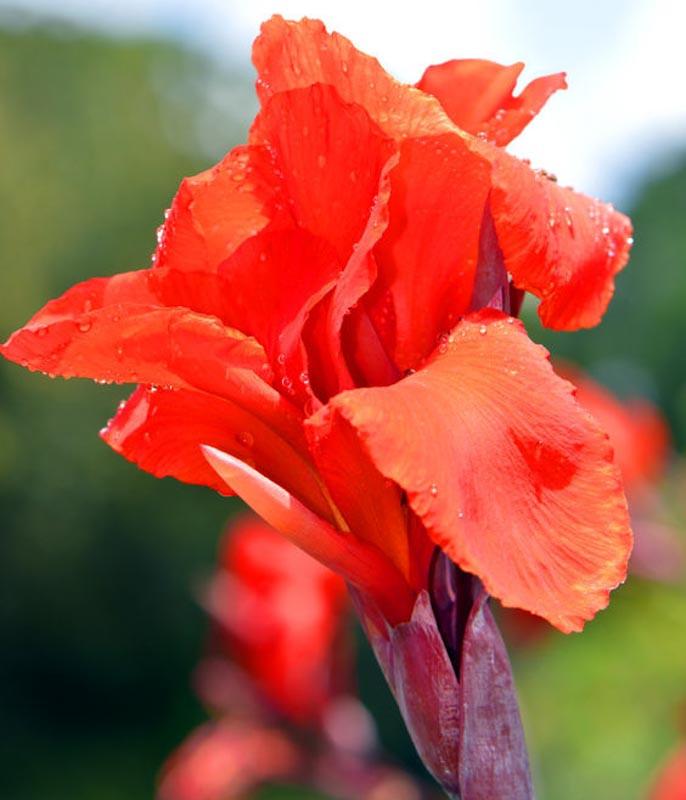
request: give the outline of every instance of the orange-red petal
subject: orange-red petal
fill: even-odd
[[[544,326],[562,330],[572,330],[594,326],[600,321],[614,292],[614,276],[626,265],[632,241],[632,228],[629,219],[606,204],[559,185],[544,173],[533,171],[527,164],[488,144],[475,142],[481,152],[492,161],[493,169],[492,213],[499,246],[515,285],[538,296],[541,300],[538,312]]]
[[[324,517],[331,519],[331,509],[321,490],[318,480],[298,438],[294,437],[285,415],[280,418],[275,407],[281,403],[279,396],[266,386],[260,393],[247,383],[234,401],[197,391],[156,389],[148,387],[139,387],[100,434],[115,451],[157,477],[171,476],[184,482],[206,485],[223,493],[227,493],[227,486],[210,466],[202,454],[201,445],[209,444],[233,455],[252,465],[281,484]]]
[[[410,504],[423,521],[430,536],[465,570],[479,575],[490,592],[508,606],[516,606],[539,614],[564,631],[577,630],[609,601],[609,591],[624,579],[632,540],[621,482],[606,435],[574,400],[572,385],[554,375],[544,350],[530,342],[520,322],[488,310],[463,320],[423,369],[392,386],[354,390],[335,397],[329,404],[355,427],[378,469],[407,491]]]
[[[409,579],[411,570],[406,515],[401,503],[401,492],[397,485],[383,477],[375,467],[351,426],[338,415],[326,408],[306,425],[310,449],[318,469],[334,501],[354,535],[371,543],[387,554],[389,558],[404,576]]]
[[[489,190],[490,164],[471,151],[462,138],[453,133],[440,136],[409,139],[402,142],[400,162],[391,174],[390,219],[388,228],[375,251],[379,267],[379,282],[391,293],[395,323],[395,339],[390,349],[399,370],[413,368],[434,349],[439,335],[448,330],[469,306],[478,258],[480,230]]]
[[[540,111],[550,96],[557,90],[566,88],[564,72],[535,79],[516,97],[512,95],[518,78],[525,65],[521,62],[508,66],[480,59],[460,59],[428,67],[417,85],[419,89],[437,97],[450,117],[461,129],[483,137],[502,147],[515,138]]]
[[[254,146],[242,146],[234,149],[217,165],[197,175],[183,180],[163,223],[158,232],[158,245],[154,257],[155,266],[185,271],[212,271],[244,241],[283,216],[283,202],[278,192],[279,182],[274,170],[272,155],[266,147]]]
[[[433,135],[454,128],[437,99],[397,81],[385,72],[377,60],[357,50],[349,40],[337,33],[329,34],[322,22],[310,19],[293,22],[276,15],[262,25],[260,34],[253,45],[253,61],[258,73],[257,89],[260,100],[264,104],[273,94],[318,83],[333,85],[343,100],[362,106],[383,131],[396,139],[411,136]]]
[[[0,349],[1,355],[30,369],[64,377],[85,377],[107,382],[184,386],[189,381],[179,363],[192,352],[222,361],[222,367],[259,371],[264,364],[264,352],[257,342],[226,326],[216,317],[198,313],[181,306],[164,307],[149,287],[149,270],[102,278],[96,278],[77,285],[58,298],[49,302],[21,329],[14,333]]]
[[[365,229],[379,189],[380,178],[385,165],[395,150],[395,142],[382,133],[363,107],[343,101],[333,86],[316,84],[307,87],[281,92],[269,98],[251,129],[250,141],[268,144],[274,156],[275,165],[290,211],[297,225],[326,240],[334,247],[342,263],[346,262]]]

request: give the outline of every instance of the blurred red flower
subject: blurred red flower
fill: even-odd
[[[354,668],[350,641],[342,634],[349,620],[350,607],[342,580],[289,542],[257,517],[245,514],[228,525],[220,547],[218,568],[202,598],[213,620],[210,648],[197,669],[194,682],[199,695],[217,718],[194,731],[164,764],[159,781],[157,800],[226,800],[252,796],[264,783],[284,781],[318,789],[342,800],[420,800],[428,795],[414,779],[380,761],[374,723],[363,705],[351,694]]]
[[[50,303],[1,348],[5,357],[52,375],[141,384],[102,433],[108,444],[144,469],[239,495],[266,520],[351,583],[372,641],[416,740],[444,737],[419,750],[448,790],[471,781],[466,800],[504,782],[489,748],[480,751],[495,771],[488,781],[456,773],[454,737],[471,727],[462,716],[475,705],[460,694],[449,726],[438,720],[439,697],[409,691],[411,681],[456,694],[460,659],[470,664],[459,685],[486,698],[495,663],[507,676],[502,704],[491,698],[491,709],[509,709],[506,726],[483,714],[474,724],[519,732],[507,662],[477,579],[502,602],[543,616],[562,631],[579,630],[609,599],[609,591],[624,579],[632,540],[622,486],[606,436],[574,399],[572,385],[554,374],[544,349],[532,343],[515,317],[524,290],[539,296],[542,323],[566,331],[598,323],[612,294],[614,277],[628,259],[631,223],[610,207],[563,187],[502,149],[564,81],[560,74],[537,80],[516,98],[512,92],[520,66],[505,67],[487,62],[453,62],[428,69],[417,88],[397,83],[371,58],[315,20],[293,23],[276,16],[265,24],[253,50],[261,108],[245,146],[236,148],[212,169],[183,181],[158,235],[153,268],[84,282]],[[479,761],[472,749],[492,734],[472,731],[460,747],[465,760]],[[429,649],[437,658],[424,681]],[[433,552],[438,546],[461,572]],[[433,616],[441,595],[443,622]]]
[[[673,751],[662,766],[648,795],[648,800],[686,800],[686,745],[681,745]]]
[[[205,594],[205,602],[214,622],[214,647],[218,652],[227,654],[247,673],[251,681],[275,709],[295,723],[301,724],[318,721],[334,695],[348,688],[348,663],[343,663],[347,651],[344,632],[349,606],[344,582],[339,577],[294,546],[256,517],[245,516],[230,526],[222,542],[218,569]]]

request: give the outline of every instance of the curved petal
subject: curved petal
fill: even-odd
[[[240,460],[213,447],[205,446],[202,451],[211,466],[233,491],[270,525],[285,535],[295,544],[374,599],[388,620],[397,623],[408,618],[412,610],[413,596],[404,578],[380,550],[349,532],[338,530],[307,508],[286,490]]]
[[[223,290],[230,299],[229,319],[231,324],[252,335],[264,346],[272,366],[279,379],[276,387],[287,396],[305,400],[310,396],[309,379],[302,340],[302,332],[310,311],[333,286],[341,268],[333,248],[323,239],[314,236],[300,227],[288,230],[266,231],[245,242],[220,268]]]
[[[205,485],[225,494],[228,488],[206,461],[201,450],[201,445],[210,444],[250,464],[281,484],[321,516],[332,520],[331,507],[324,496],[312,466],[285,418],[278,415],[279,396],[267,387],[260,391],[246,385],[237,402],[196,391],[157,389],[143,386],[136,389],[127,402],[122,403],[116,414],[101,433],[102,438],[118,453],[157,477],[171,476],[184,482]]]
[[[232,368],[264,372],[265,360],[264,351],[254,340],[224,325],[216,317],[200,314],[180,306],[164,307],[150,287],[148,278],[152,271],[145,270],[103,278],[96,278],[77,285],[58,298],[50,302],[0,348],[2,356],[32,370],[38,370],[53,376],[90,378],[106,382],[185,386],[188,377],[179,366],[184,354],[197,353],[220,362],[222,370]]]
[[[433,97],[396,81],[384,70],[376,59],[357,50],[349,40],[337,33],[330,34],[319,20],[305,19],[295,23],[276,15],[263,24],[253,47],[253,62],[258,72],[257,93],[263,105],[273,94],[318,83],[332,85],[344,101],[355,103],[363,107],[384,132],[397,139],[412,136],[431,135],[454,128],[438,101]]]
[[[410,579],[410,559],[406,515],[401,503],[401,493],[398,486],[384,478],[374,466],[351,426],[337,414],[331,414],[327,408],[318,418],[316,425],[306,424],[305,429],[308,436],[310,451],[333,499],[353,534],[371,543],[383,551],[405,577]]]
[[[555,91],[566,88],[564,72],[535,79],[516,97],[512,95],[518,78],[525,66],[521,61],[507,67],[491,61],[478,59],[453,60],[427,68],[417,86],[421,90],[437,97],[448,115],[460,128],[473,134],[482,136],[497,145],[504,146],[517,136],[540,111],[548,99]]]
[[[275,163],[291,213],[297,225],[326,240],[334,247],[342,264],[346,262],[364,231],[379,191],[379,183],[384,167],[396,149],[394,140],[383,134],[363,107],[343,101],[334,87],[320,84],[281,92],[270,97],[253,125],[250,135],[251,141],[268,144],[274,155]]]
[[[480,230],[490,186],[490,164],[470,149],[458,135],[445,134],[441,136],[410,139],[402,142],[399,166],[391,173],[390,223],[376,250],[376,257],[379,264],[379,281],[391,294],[394,308],[395,340],[389,349],[400,371],[414,367],[435,348],[439,334],[448,330],[469,306],[478,259]]]
[[[612,462],[612,451],[606,436],[574,400],[572,385],[554,375],[543,348],[532,344],[520,323],[497,312],[484,311],[463,320],[423,369],[392,386],[343,392],[329,404],[355,427],[378,469],[407,491],[410,504],[423,521],[429,534],[460,567],[481,577],[489,592],[509,606],[517,606],[545,617],[563,631],[577,630],[609,601],[609,591],[625,578],[632,537],[619,472]]]
[[[244,241],[283,215],[283,200],[278,193],[279,181],[274,169],[272,156],[267,147],[242,146],[234,149],[217,165],[197,175],[183,180],[162,225],[158,231],[158,245],[153,258],[155,266],[185,271],[212,271]]]
[[[483,142],[478,148],[493,164],[493,187],[491,209],[499,246],[503,254],[505,265],[517,287],[533,293],[541,299],[538,313],[544,325],[563,331],[594,326],[600,321],[614,292],[614,276],[626,265],[632,241],[632,228],[629,219],[608,205],[559,185],[543,173],[534,171],[525,163]]]

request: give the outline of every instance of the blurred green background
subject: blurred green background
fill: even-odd
[[[53,382],[3,362],[0,366],[0,796],[4,800],[140,800],[151,797],[155,773],[168,753],[205,716],[189,686],[189,676],[201,649],[206,623],[194,600],[193,587],[211,571],[218,534],[238,504],[202,489],[154,479],[113,454],[96,436],[126,390],[80,382]],[[227,74],[166,42],[106,39],[62,26],[3,24],[0,17],[0,334],[3,338],[49,298],[81,279],[147,265],[156,229],[181,177],[202,169],[244,136],[251,113],[250,74]],[[554,635],[534,648],[513,654],[541,800],[639,799],[651,773],[678,736],[679,707],[686,698],[686,594],[683,589],[633,580],[615,594],[612,606],[579,636]],[[621,394],[642,393],[657,401],[670,421],[678,451],[686,441],[686,158],[670,172],[653,176],[637,195],[632,212],[636,228],[636,249],[603,326],[594,331],[562,336],[542,332],[528,313],[530,331],[556,353],[579,363]],[[360,655],[360,686],[394,758],[415,770],[418,764],[368,650]],[[683,497],[675,481],[671,507],[676,521],[683,523]],[[233,102],[216,102],[218,85]]]

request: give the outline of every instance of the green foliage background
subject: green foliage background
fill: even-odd
[[[111,453],[96,435],[126,390],[80,382],[53,382],[2,362],[0,372],[0,795],[8,800],[134,800],[151,797],[155,772],[167,754],[204,715],[187,682],[201,647],[205,622],[193,599],[193,585],[211,570],[218,535],[236,504],[202,489],[153,479]],[[208,166],[207,142],[221,143],[216,156],[244,137],[248,110],[243,102],[213,111],[206,88],[217,76],[210,66],[168,44],[150,41],[113,41],[61,28],[7,25],[0,32],[0,321],[3,339],[46,300],[82,279],[146,265],[163,212],[182,177]],[[552,636],[532,650],[515,653],[514,660],[542,800],[638,798],[657,763],[677,739],[677,708],[686,696],[686,596],[682,589],[631,581],[583,636]],[[558,353],[582,363],[620,392],[643,391],[653,395],[671,419],[679,448],[686,439],[686,314],[686,162],[668,174],[655,178],[641,193],[634,210],[637,244],[630,269],[620,278],[617,297],[603,327],[591,332],[560,336],[541,331],[529,314],[531,332]],[[418,764],[368,650],[360,656],[360,688],[379,721],[385,743],[397,759],[415,770]],[[228,74],[221,79],[240,94],[253,78]]]

